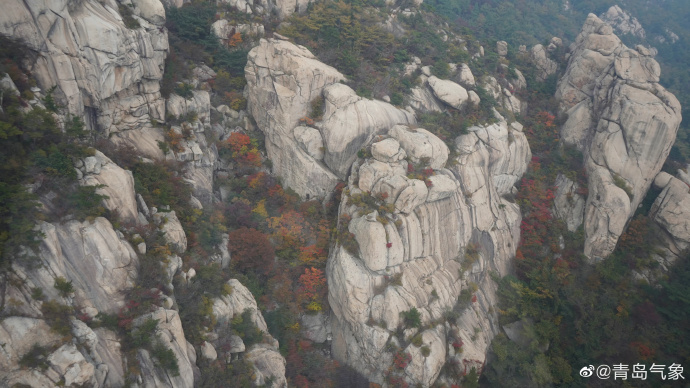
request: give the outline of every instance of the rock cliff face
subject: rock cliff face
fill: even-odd
[[[259,45],[250,51],[245,72],[248,84],[248,109],[266,136],[266,148],[275,173],[283,178],[284,183],[303,197],[325,197],[333,188],[339,178],[345,178],[357,152],[376,135],[396,124],[414,122],[414,117],[408,112],[400,110],[384,102],[365,99],[357,96],[351,88],[337,83],[345,79],[337,70],[320,62],[305,48],[283,40],[272,39],[262,40]],[[323,121],[314,123],[312,117],[312,102],[324,99]],[[299,126],[300,122],[312,126],[314,130]]]
[[[571,54],[565,74],[559,83],[556,96],[560,101],[560,110],[569,116],[560,133],[565,144],[574,146],[584,153],[589,192],[584,209],[585,254],[592,259],[603,258],[612,252],[628,221],[646,193],[669,153],[681,120],[681,108],[676,98],[659,85],[660,67],[644,47],[628,48],[613,34],[611,26],[590,14],[580,34],[571,48]]]
[[[92,128],[97,127],[108,133],[137,128],[149,123],[152,119],[163,120],[165,116],[165,104],[159,93],[159,82],[162,77],[164,61],[168,50],[167,32],[163,26],[165,22],[165,11],[159,0],[139,0],[131,2],[132,7],[112,0],[99,2],[94,0],[25,2],[18,0],[11,0],[3,4],[5,11],[0,14],[0,33],[23,39],[30,48],[36,51],[37,57],[30,69],[43,91],[55,87],[54,96],[72,114],[81,117],[86,113],[87,125]],[[129,8],[133,14],[130,18],[142,27],[134,29],[127,28],[118,10],[120,5]]]
[[[502,198],[526,169],[531,155],[520,125],[502,122],[491,126],[470,128],[470,133],[456,138],[457,159],[448,163],[449,150],[441,140],[424,129],[398,125],[392,128],[370,147],[372,156],[355,164],[340,211],[340,228],[349,221],[348,230],[357,244],[340,240],[328,261],[329,301],[333,310],[333,351],[336,358],[346,362],[375,382],[382,383],[388,372],[411,383],[429,386],[438,378],[444,364],[449,363],[468,370],[474,366],[481,370],[491,338],[498,330],[495,314],[490,312],[495,300],[495,286],[489,275],[490,271],[506,274],[519,240],[519,206]],[[405,317],[413,309],[419,310],[421,328],[414,328]],[[414,163],[427,163],[424,181],[414,173],[408,175]],[[410,353],[411,361],[402,367],[394,361],[396,354]],[[459,338],[464,342],[463,353],[456,352],[451,343]],[[455,306],[463,290],[466,294],[468,306]],[[421,335],[422,345],[416,346],[410,339]],[[362,198],[374,198],[379,208],[372,208],[371,200]],[[481,332],[473,337],[475,327]]]
[[[158,354],[143,348],[124,353],[122,333],[86,324],[104,319],[98,313],[117,315],[130,310],[125,298],[137,282],[141,260],[148,250],[138,233],[100,217],[82,222],[66,218],[60,223],[39,222],[39,227],[44,236],[35,258],[18,260],[0,275],[0,345],[0,386],[193,387],[198,378],[197,351],[207,360],[218,356],[211,342],[191,345],[183,329],[172,283],[173,276],[183,277],[188,285],[193,275],[181,273],[182,259],[174,254],[165,258],[163,285],[143,291],[157,296],[154,306],[131,318],[133,331],[150,319],[158,320],[153,334],[178,362],[179,374],[162,367]],[[213,181],[217,158],[216,147],[208,143],[206,131],[213,131],[220,137],[229,133],[227,128],[209,126],[211,107],[209,92],[196,89],[189,100],[173,94],[166,102],[158,92],[168,45],[164,8],[159,0],[113,0],[37,1],[25,2],[13,0],[6,4],[7,12],[0,14],[0,33],[23,39],[34,52],[28,64],[43,96],[54,86],[53,97],[62,107],[59,122],[72,116],[83,118],[88,128],[120,145],[129,145],[144,158],[184,162],[184,177],[192,186],[194,195],[190,200],[198,210],[214,200]],[[94,155],[73,160],[79,185],[105,185],[96,191],[108,197],[102,204],[124,224],[161,234],[172,250],[182,254],[187,249],[187,238],[175,211],[162,211],[146,205],[142,196],[136,194],[133,175],[97,150]],[[239,355],[255,366],[255,381],[259,386],[271,379],[274,387],[285,387],[285,361],[278,351],[278,342],[268,335],[268,341],[245,348],[240,338],[236,336],[242,346],[234,349],[235,360]],[[225,302],[228,320],[253,305],[256,325],[267,334],[266,325],[251,294],[238,281],[229,285],[237,293]],[[178,151],[164,154],[157,142],[164,140],[163,130],[151,121],[165,121],[167,109],[168,114],[188,120],[169,130],[184,135]],[[214,74],[210,68],[200,66],[189,81],[201,89]],[[247,117],[236,112],[231,119],[221,112],[224,125],[236,124]],[[217,256],[227,266],[230,259],[226,239]],[[26,359],[33,354],[41,365],[25,366]],[[186,1],[169,0],[166,5],[178,6]],[[225,334],[216,335],[216,341],[229,340]],[[2,85],[13,86],[11,79],[3,78]],[[43,106],[37,97],[30,105]]]
[[[681,253],[690,247],[690,186],[685,182],[664,172],[660,172],[654,180],[654,185],[662,191],[655,201],[650,211],[650,218],[654,220],[661,228],[664,233],[662,237],[663,245],[672,255],[666,255],[671,259],[661,264],[669,264],[677,257],[681,257]]]

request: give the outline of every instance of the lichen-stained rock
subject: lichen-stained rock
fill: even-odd
[[[457,79],[461,85],[466,86],[464,87],[472,88],[476,85],[476,81],[474,76],[469,67],[465,62],[459,66],[458,72]]]
[[[113,214],[117,214],[123,222],[135,222],[138,214],[134,188],[134,180],[131,172],[120,167],[99,151],[96,151],[95,155],[87,158],[92,160],[98,167],[98,172],[93,169],[88,169],[89,164],[84,162],[84,174],[80,184],[84,186],[93,186],[103,185],[105,186],[96,190],[97,194],[108,196],[104,201],[105,207]]]
[[[294,135],[298,145],[313,158],[319,161],[324,159],[324,146],[323,139],[320,132],[315,128],[303,126],[299,126],[294,129]]]
[[[228,295],[213,299],[213,313],[219,321],[231,321],[236,315],[240,315],[248,308],[251,312],[251,320],[263,332],[268,333],[267,326],[254,298],[250,291],[236,279],[231,279],[226,283],[232,288],[232,292]]]
[[[560,173],[555,182],[556,189],[554,201],[554,215],[559,218],[565,221],[568,231],[575,232],[583,222],[584,216],[586,197],[581,194],[579,185]]]
[[[396,124],[406,124],[415,122],[414,116],[408,112],[397,108],[390,104],[376,100],[371,100],[360,97],[348,86],[337,83],[324,88],[325,110],[322,121],[318,126],[323,136],[326,149],[325,162],[332,171],[342,179],[346,177],[352,163],[356,159],[358,151],[364,146],[372,142],[375,135],[383,134]]]
[[[124,305],[124,291],[133,286],[138,263],[138,257],[131,245],[115,231],[107,219],[99,217],[91,221],[71,221],[61,224],[40,223],[40,230],[45,236],[41,243],[38,256],[43,266],[37,268],[29,269],[18,263],[12,265],[26,276],[27,287],[41,287],[47,299],[63,300],[54,286],[57,276],[72,282],[74,289],[73,306],[80,307],[91,306],[102,312],[115,313]]]
[[[253,364],[255,369],[255,378],[254,383],[258,386],[262,386],[267,383],[269,379],[272,381],[271,388],[287,388],[287,381],[285,377],[285,371],[286,361],[278,351],[272,346],[264,344],[259,344],[252,347],[245,355],[245,359]]]
[[[646,32],[637,19],[621,9],[618,5],[613,5],[604,13],[600,15],[601,19],[612,26],[619,34],[630,34],[638,38],[644,39],[646,36]]]
[[[338,243],[331,252],[327,266],[333,340],[333,357],[350,365],[376,383],[384,383],[384,372],[392,365],[396,346],[410,354],[411,360],[403,370],[393,369],[394,375],[414,385],[429,386],[437,379],[446,360],[482,368],[489,345],[498,328],[495,312],[496,286],[489,275],[490,271],[507,274],[520,237],[520,215],[518,206],[502,198],[525,170],[532,155],[519,125],[502,122],[493,126],[482,127],[458,138],[456,144],[457,157],[452,167],[444,168],[449,153],[446,145],[428,131],[399,126],[389,130],[389,136],[372,144],[372,157],[354,164],[349,186],[340,207],[341,223],[350,218],[349,227],[360,249],[355,253]],[[396,142],[410,159],[435,165],[426,182],[406,177],[407,169],[393,155],[397,155]],[[456,305],[460,293],[471,282],[477,283],[476,302],[462,312],[459,320],[441,324],[445,313]],[[373,212],[360,216],[361,209],[352,200],[351,195],[367,195],[368,190],[380,203],[379,209],[396,204],[390,212]],[[401,314],[413,308],[419,310],[423,330],[407,329],[402,339],[395,334],[405,324]],[[448,353],[453,335],[461,337],[468,351],[467,355]],[[421,336],[424,348],[409,345],[410,337],[417,334]],[[405,198],[416,198],[403,208],[396,206]],[[415,190],[418,186],[423,195],[407,195],[406,191]],[[475,326],[483,330],[478,334],[473,333]],[[430,146],[437,143],[444,145],[437,148]]]
[[[489,169],[493,182],[498,194],[507,194],[525,172],[532,156],[525,136],[522,132],[522,125],[516,122],[509,125],[504,121],[486,126],[476,126],[468,129],[468,134],[456,138],[456,145],[461,152],[460,166],[476,166],[481,170],[485,164]],[[478,180],[471,176],[465,176],[463,183],[466,187],[466,195],[472,195],[483,186],[477,184]],[[464,172],[469,169],[459,169]],[[482,192],[478,197],[483,198]]]
[[[133,2],[133,17],[142,27],[134,29],[127,28],[115,2],[103,2],[88,0],[75,2],[61,1],[31,1],[9,0],[3,3],[4,12],[0,13],[0,33],[23,39],[37,54],[35,61],[29,64],[31,72],[36,79],[39,87],[45,91],[57,85],[54,95],[58,102],[65,105],[69,113],[81,117],[88,112],[87,127],[96,124],[107,133],[135,127],[150,122],[151,118],[164,120],[164,103],[159,92],[159,82],[162,78],[164,61],[168,51],[167,31],[164,26],[165,12],[159,0],[137,0]]]
[[[353,219],[349,226],[350,232],[354,234],[357,241],[360,247],[360,255],[362,260],[370,271],[379,271],[385,269],[387,265],[387,250],[386,246],[387,242],[384,225],[377,221],[378,212],[374,212],[365,216]]]
[[[94,385],[96,381],[94,376],[95,370],[94,365],[87,361],[74,344],[69,343],[62,346],[49,355],[46,360],[52,369],[60,375],[64,380],[64,386],[70,386],[74,385],[78,386],[87,384]]]
[[[658,84],[660,68],[646,48],[639,46],[634,50],[626,47],[612,32],[611,27],[590,13],[571,50],[571,56],[564,76],[559,82],[556,95],[560,102],[560,111],[569,115],[561,130],[561,137],[566,144],[573,145],[583,152],[589,191],[585,211],[585,254],[592,259],[604,258],[612,252],[629,219],[642,200],[669,153],[681,120],[681,109],[677,99]],[[570,214],[571,210],[563,209],[562,214]]]
[[[286,41],[274,39],[262,39],[259,45],[250,51],[245,69],[245,74],[248,84],[248,109],[265,135],[267,153],[273,164],[273,171],[282,178],[285,185],[290,187],[303,197],[323,197],[336,185],[337,177],[327,167],[311,156],[300,146],[294,137],[293,130],[298,124],[298,120],[308,115],[311,111],[311,102],[320,97],[324,87],[344,79],[343,75],[333,68],[320,62],[305,48]]]
[[[210,96],[208,92],[203,90],[193,90],[191,98],[187,99],[177,95],[178,94],[171,94],[166,103],[167,114],[178,118],[182,118],[188,115],[196,115],[198,120],[202,121],[208,121],[210,113]]]
[[[650,211],[650,216],[661,228],[666,234],[662,237],[667,240],[666,247],[676,256],[680,257],[683,251],[690,247],[690,187],[684,182],[677,178],[673,177],[663,172],[658,174],[654,182],[655,186],[663,189],[661,193],[654,202]]]

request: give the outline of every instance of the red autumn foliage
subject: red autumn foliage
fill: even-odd
[[[326,283],[323,270],[312,267],[310,268],[306,268],[304,272],[299,279],[300,286],[298,292],[301,298],[305,300],[314,300],[319,298],[323,294]]]
[[[228,247],[230,251],[236,267],[241,270],[251,270],[260,272],[266,274],[270,272],[273,267],[275,254],[274,249],[267,236],[263,233],[254,229],[242,228],[229,232],[229,240]]]

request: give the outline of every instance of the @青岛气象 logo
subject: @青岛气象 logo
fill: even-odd
[[[611,366],[603,364],[597,366],[589,365],[582,367],[579,372],[580,376],[584,378],[589,378],[595,376],[599,379],[604,380],[610,379],[615,380],[628,380],[628,378],[642,380],[647,380],[648,376],[655,375],[662,380],[685,380],[683,373],[683,365],[675,363],[668,366],[654,363],[650,366],[638,363],[633,365],[624,364],[615,364]]]

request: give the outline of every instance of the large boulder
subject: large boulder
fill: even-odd
[[[440,79],[434,76],[430,76],[427,81],[429,86],[437,98],[455,109],[460,109],[467,103],[469,96],[466,89],[452,81]]]
[[[612,252],[628,221],[641,202],[669,153],[681,120],[681,109],[678,100],[659,84],[660,67],[644,47],[628,48],[612,32],[611,27],[591,13],[571,49],[571,54],[565,74],[559,83],[556,95],[560,102],[560,110],[569,116],[561,130],[562,141],[583,151],[588,178],[588,192],[584,218],[585,232],[585,254],[592,259],[604,258]],[[572,214],[571,210],[562,208],[561,215]]]

